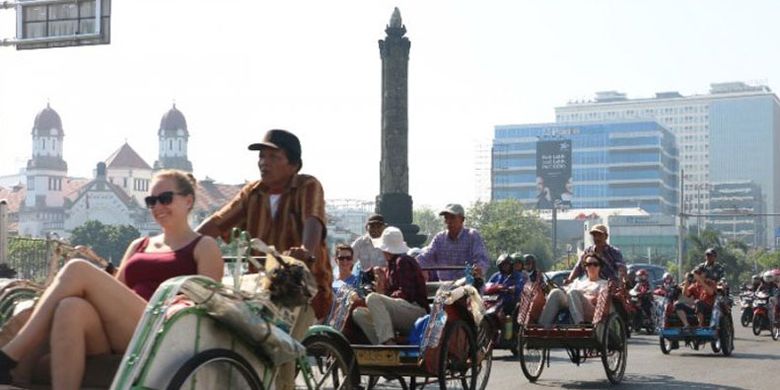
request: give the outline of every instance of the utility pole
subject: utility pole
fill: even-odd
[[[684,170],[680,169],[679,204],[679,212],[678,241],[677,255],[678,275],[677,281],[681,283],[683,274],[682,269],[682,262],[684,246],[684,235],[685,229],[684,225],[685,221],[684,198]]]

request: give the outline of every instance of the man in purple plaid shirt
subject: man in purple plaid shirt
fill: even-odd
[[[446,266],[464,266],[468,263],[474,266],[475,276],[482,277],[484,272],[489,268],[489,260],[484,242],[477,230],[464,227],[464,208],[458,204],[449,204],[438,214],[444,217],[446,230],[438,233],[433,239],[430,245],[424,249],[417,259],[421,267]],[[464,276],[463,271],[437,271],[439,280],[454,280]]]

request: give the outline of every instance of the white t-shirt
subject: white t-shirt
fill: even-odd
[[[269,197],[270,204],[272,215],[275,218],[277,214],[279,201],[281,196],[281,194],[271,194]]]
[[[588,276],[577,279],[568,286],[566,287],[567,291],[572,290],[578,290],[582,291],[585,295],[591,299],[597,297],[601,289],[607,287],[607,281],[603,279],[600,279],[594,282],[594,281],[589,280],[587,277]]]

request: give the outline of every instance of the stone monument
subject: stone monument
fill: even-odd
[[[376,204],[376,211],[384,216],[387,224],[400,228],[409,247],[420,247],[427,237],[417,234],[420,228],[412,223],[412,199],[408,192],[408,65],[410,46],[410,40],[405,37],[406,29],[402,22],[400,12],[396,6],[386,30],[386,38],[378,41],[382,63],[382,110],[381,133],[380,192]]]

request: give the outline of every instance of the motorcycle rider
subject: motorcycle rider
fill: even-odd
[[[499,256],[496,262],[499,271],[493,274],[487,282],[486,286],[493,284],[503,285],[504,289],[500,294],[502,301],[502,305],[501,312],[507,315],[511,315],[519,299],[526,281],[526,277],[523,273],[515,271],[513,267],[514,259],[509,255],[505,253]]]
[[[657,295],[664,296],[668,296],[676,286],[674,282],[674,278],[672,274],[668,272],[664,272],[662,279],[662,284],[653,292]]]
[[[524,269],[524,261],[522,254],[519,252],[515,252],[510,255],[512,257],[513,261],[513,270],[517,272],[523,273]]]
[[[691,327],[686,316],[689,314],[695,314],[697,318],[699,326],[707,326],[704,322],[705,315],[710,313],[715,302],[716,284],[706,276],[706,272],[705,268],[700,266],[695,269],[693,273],[693,281],[689,280],[683,292],[683,296],[695,298],[694,307],[679,301],[675,306],[675,311],[686,329]]]
[[[645,318],[650,318],[652,307],[652,292],[649,280],[648,279],[648,273],[646,269],[641,269],[636,272],[637,281],[632,290],[637,294],[641,309]]]
[[[754,292],[758,289],[760,285],[762,280],[761,276],[754,274],[753,276],[752,274],[751,284],[749,287],[750,290]]]
[[[767,271],[762,274],[759,285],[755,291],[758,292],[764,292],[768,294],[770,298],[769,299],[770,306],[776,306],[777,296],[780,291],[775,283],[775,279],[774,275],[772,271]]]

